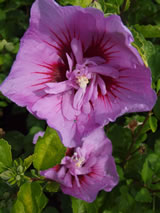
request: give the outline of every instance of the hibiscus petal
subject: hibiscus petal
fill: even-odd
[[[104,132],[103,128],[96,128],[95,130],[91,132],[88,136],[83,138],[83,142],[84,142],[82,147],[82,151],[84,155],[85,155],[87,159],[89,154],[90,156],[90,153],[94,153],[94,155],[100,155],[104,153],[107,155],[112,153],[112,146],[110,141],[106,136]]]
[[[106,76],[109,76],[113,78],[117,78],[119,77],[119,73],[118,70],[110,66],[106,65],[99,65],[97,66],[93,66],[88,68],[90,72],[96,73],[99,74]]]
[[[47,83],[46,85],[47,87],[43,90],[48,94],[57,94],[67,91],[71,89],[71,86],[68,85],[68,81],[62,81],[64,82],[54,83]]]
[[[116,166],[114,160],[112,156],[111,155],[106,164],[107,165],[106,172],[107,175],[106,176],[104,179],[105,179],[105,184],[106,184],[104,188],[105,192],[106,190],[107,192],[112,190],[114,186],[115,187],[116,186],[119,180],[118,174],[117,174],[116,170]]]
[[[0,89],[3,94],[4,94],[13,101],[17,103],[18,105],[23,106],[27,106],[28,110],[32,112],[32,107],[35,102],[45,95],[44,89],[46,83],[52,81],[52,75],[50,70],[46,67],[42,65],[42,57],[38,53],[43,51],[44,55],[48,55],[51,53],[49,49],[44,49],[44,45],[37,46],[34,50],[32,55],[29,47],[28,46],[28,41],[26,41],[23,45],[23,51],[21,48],[17,58],[17,59],[12,67],[11,72],[4,82],[0,85]],[[55,64],[59,63],[58,61],[58,57],[54,54],[52,52],[52,57],[54,57],[55,63],[54,61]],[[46,63],[50,63],[51,61],[50,55],[46,61]]]
[[[107,93],[106,86],[103,80],[99,75],[97,81],[99,87],[100,87],[102,95],[105,95]]]
[[[57,176],[57,172],[52,168],[46,170],[40,171],[40,175],[43,176],[45,176],[47,178],[55,181]]]
[[[81,183],[81,187],[77,187],[77,185],[75,181],[72,187],[73,188],[70,188],[66,186],[61,185],[61,188],[64,193],[79,198],[77,199],[85,200],[87,202],[93,202],[93,199],[94,201],[96,197],[98,192],[97,186],[96,184],[92,184],[92,187],[87,183],[84,180],[82,185]]]
[[[83,99],[85,94],[85,88],[79,88],[75,95],[74,94],[73,107],[78,110],[81,108],[81,107],[83,103]]]
[[[67,61],[68,59],[69,70],[71,73],[73,65],[73,61],[71,57],[66,53]]]
[[[34,135],[33,140],[33,144],[36,144],[39,137],[43,137],[43,136],[45,132],[44,131],[40,131]]]
[[[83,103],[82,110],[83,113],[88,114],[91,112],[91,106],[90,102],[86,102],[88,103]]]
[[[81,41],[74,38],[75,39],[72,39],[71,43],[71,47],[75,57],[78,64],[81,64],[83,59],[83,55]]]
[[[86,91],[84,99],[84,103],[85,103],[89,102],[94,93],[94,90],[98,88],[96,87],[95,83],[96,79],[96,75],[94,75],[89,85],[86,89]]]
[[[101,95],[96,99],[93,101],[93,105],[95,110],[95,116],[96,122],[102,124],[106,123],[110,121],[114,121],[117,117],[127,112],[135,112],[148,111],[152,109],[156,101],[156,96],[155,92],[151,89],[151,77],[150,70],[141,66],[140,66],[135,69],[131,69],[127,68],[121,71],[120,72],[119,80],[118,78],[115,83],[113,81],[113,84],[105,96]],[[107,87],[107,80],[106,82],[105,81]]]
[[[72,187],[72,177],[68,171],[65,176],[63,182],[64,180],[64,185],[66,185],[68,187]]]
[[[95,65],[102,64],[106,62],[106,60],[101,57],[97,56],[93,56],[95,57],[86,58],[85,60],[85,64],[89,64],[90,65],[91,64]]]
[[[66,173],[66,168],[63,166],[61,166],[61,167],[57,173],[57,178],[61,180],[63,179]]]
[[[124,26],[122,22],[120,17],[116,15],[110,15],[106,20],[107,33],[111,35],[110,39],[110,48],[112,46],[109,51],[111,55],[110,60],[110,64],[119,64],[120,66],[127,67],[134,67],[135,64],[139,64],[143,65],[144,64],[137,50],[131,44],[134,40],[132,34],[126,26]],[[109,46],[107,47],[106,45],[106,48],[108,48]],[[124,59],[125,57],[125,61]]]
[[[65,92],[63,95],[62,104],[62,110],[64,117],[68,119],[69,120],[76,120],[76,116],[80,114],[80,111],[77,110],[73,108],[73,100],[74,94],[73,96],[73,91],[67,91],[69,92]]]
[[[76,124],[73,119],[70,121],[63,116],[62,109],[62,97],[61,97],[57,95],[46,95],[48,96],[44,97],[35,103],[33,107],[33,110],[36,115],[42,119],[46,119],[49,126],[57,130],[61,139],[62,139],[63,144],[68,147],[72,147],[76,145],[78,145],[78,141],[73,140],[75,136],[76,130]],[[46,109],[42,111],[41,109]]]

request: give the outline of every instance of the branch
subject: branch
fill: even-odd
[[[127,3],[127,0],[124,0],[124,1],[121,8],[120,14],[121,16],[124,11]]]
[[[124,166],[129,159],[130,159],[131,155],[132,154],[136,152],[135,151],[132,153],[132,150],[136,142],[136,141],[140,134],[144,126],[148,120],[151,112],[148,112],[147,116],[146,117],[138,131],[136,135],[132,134],[132,142],[129,148],[125,159],[122,164],[123,168]],[[137,149],[136,150],[136,151],[140,149],[139,148]]]
[[[146,188],[149,192],[154,193],[159,193],[160,191],[160,189],[152,189],[148,187],[144,184],[143,184],[139,181],[134,179],[132,180],[140,186]]]

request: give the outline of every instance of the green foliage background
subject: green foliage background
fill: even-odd
[[[105,127],[106,133],[113,143],[113,155],[115,159],[120,179],[118,186],[114,188],[112,192],[108,193],[101,191],[98,196],[95,202],[89,204],[85,202],[68,196],[61,193],[58,184],[46,181],[38,175],[38,171],[50,162],[45,162],[45,156],[40,152],[43,142],[46,146],[46,153],[49,153],[50,148],[55,149],[58,145],[61,153],[65,153],[64,147],[59,146],[59,138],[48,127],[45,138],[39,140],[34,153],[34,148],[32,141],[34,134],[45,129],[46,125],[44,121],[39,121],[31,115],[24,109],[17,106],[0,94],[0,139],[0,159],[0,213],[7,213],[11,212],[16,213],[56,213],[60,212],[69,213],[129,213],[160,213],[160,107],[160,0],[99,0],[95,1],[87,0],[59,0],[60,5],[79,5],[83,7],[91,6],[104,11],[105,16],[115,13],[120,15],[123,21],[133,33],[135,40],[133,44],[138,50],[146,65],[151,68],[153,81],[152,86],[156,91],[158,96],[157,102],[153,110],[147,113],[134,113],[118,118],[115,123],[111,123]],[[33,0],[0,0],[0,83],[5,79],[16,56],[19,46],[19,41],[28,26],[30,9]],[[56,165],[55,158],[55,152],[50,158]],[[52,136],[57,143],[52,144]],[[39,157],[37,162],[35,155]]]

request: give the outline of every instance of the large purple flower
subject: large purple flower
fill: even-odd
[[[91,131],[99,126],[103,126],[110,121],[114,121],[117,117],[127,112],[146,111],[151,110],[157,97],[151,87],[151,74],[149,68],[146,68],[136,49],[130,44],[133,40],[132,34],[123,24],[119,16],[113,15],[105,18],[102,12],[93,8],[85,8],[70,6],[66,7],[62,7],[52,0],[36,0],[32,7],[31,12],[30,26],[21,41],[20,49],[15,62],[9,75],[0,88],[3,94],[21,106],[26,106],[29,111],[39,118],[47,120],[49,126],[56,129],[60,134],[64,145],[71,147],[80,145],[82,137],[86,136]]]
[[[100,190],[111,191],[114,186],[118,183],[118,177],[113,157],[112,156],[112,146],[110,141],[106,137],[104,133],[103,129],[97,129],[90,134],[90,135],[83,139],[83,143],[82,147],[73,148],[69,148],[67,152],[65,157],[61,160],[61,164],[47,170],[39,172],[41,175],[47,178],[60,183],[62,191],[66,194],[68,194],[91,203],[95,199],[97,194]]]

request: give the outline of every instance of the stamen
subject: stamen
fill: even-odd
[[[82,166],[85,161],[86,160],[82,157],[79,157],[77,153],[75,152],[72,157],[72,159],[75,163],[76,167],[81,168],[79,167],[83,167]]]
[[[80,87],[82,88],[86,88],[86,87],[89,82],[88,78],[84,75],[80,76],[77,77],[77,82]]]
[[[85,160],[82,156],[82,158],[79,158],[78,163],[77,161],[76,165],[78,168],[82,167],[83,164]]]

